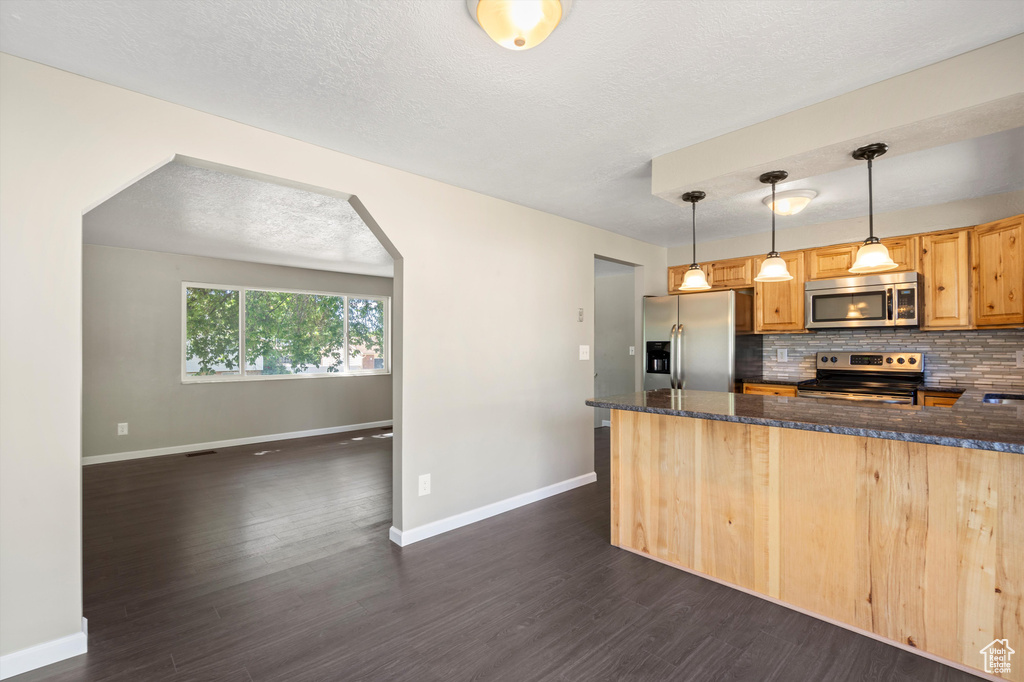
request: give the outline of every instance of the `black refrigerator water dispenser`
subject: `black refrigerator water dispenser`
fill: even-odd
[[[671,343],[668,341],[650,341],[646,343],[646,372],[656,374],[670,374],[670,359]]]

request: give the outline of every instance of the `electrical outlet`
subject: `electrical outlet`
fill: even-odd
[[[128,423],[117,423],[117,436],[123,436],[128,435]]]
[[[580,345],[579,350],[579,359],[583,361],[590,359],[590,349],[589,345]]]
[[[635,346],[629,346],[629,355],[631,356],[635,356]]]
[[[429,495],[431,491],[431,474],[424,474],[419,476],[419,481],[418,492],[419,496]]]
[[[1024,368],[1024,350],[1017,350],[1016,353],[1016,368]]]
[[[779,348],[777,351],[777,361],[782,362],[788,362],[788,349]]]

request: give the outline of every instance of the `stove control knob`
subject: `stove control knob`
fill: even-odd
[[[901,357],[897,359],[898,364],[903,364],[905,363],[905,359],[902,357]]]
[[[831,358],[831,362],[836,363],[838,360],[836,356],[832,356]]]
[[[910,358],[909,358],[908,362],[912,365],[916,364],[917,362],[916,358],[912,357]]]
[[[829,360],[830,359],[826,356],[822,356],[821,360],[823,363],[827,363]]]
[[[891,364],[893,363],[893,358],[891,357],[887,357],[886,359],[886,363]]]

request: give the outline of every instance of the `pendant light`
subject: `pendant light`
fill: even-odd
[[[788,271],[787,265],[775,249],[775,211],[772,209],[772,240],[771,251],[767,254],[767,258],[763,261],[758,274],[754,279],[758,282],[777,282],[793,280],[793,276]],[[772,200],[770,206],[775,207],[776,192],[776,183],[783,181],[788,177],[788,172],[783,170],[766,172],[759,177],[760,182],[772,185]]]
[[[885,143],[874,143],[856,149],[851,155],[854,159],[867,161],[868,175],[869,205],[869,237],[859,249],[854,264],[850,269],[850,273],[861,274],[887,271],[897,268],[898,264],[892,260],[886,247],[873,233],[872,161],[887,152],[888,148]]]
[[[551,34],[570,9],[573,0],[467,0],[467,8],[474,19],[491,39],[503,47],[513,50],[527,50],[539,44]]]
[[[707,290],[711,288],[710,284],[707,282],[705,273],[699,266],[696,261],[695,213],[696,203],[706,197],[706,193],[702,191],[692,191],[683,194],[681,198],[684,202],[691,203],[692,209],[692,222],[693,248],[692,255],[693,261],[690,267],[685,273],[682,282],[676,291],[696,291]]]

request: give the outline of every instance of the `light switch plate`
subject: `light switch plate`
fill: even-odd
[[[580,345],[579,350],[579,358],[581,361],[590,360],[590,349],[589,345]]]
[[[629,355],[631,356],[635,356],[635,346],[629,346]]]
[[[780,348],[781,349],[777,349],[777,361],[782,362],[788,362],[788,349],[784,349]]]

